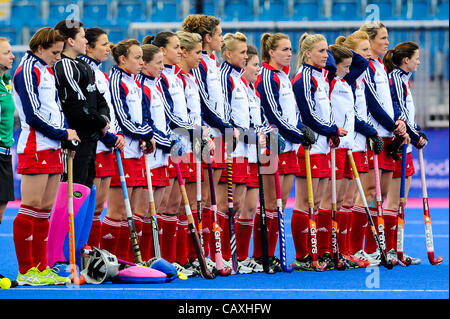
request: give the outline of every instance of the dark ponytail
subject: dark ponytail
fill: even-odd
[[[383,62],[389,74],[391,72],[396,68],[401,66],[404,58],[411,58],[420,47],[414,42],[409,41],[400,43],[393,49],[387,51],[383,58]]]

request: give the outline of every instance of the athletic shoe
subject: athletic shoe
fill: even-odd
[[[209,258],[205,258],[206,265],[209,271],[213,273],[214,273],[217,271],[216,268],[215,262],[214,262],[210,259]],[[200,264],[198,260],[198,259],[195,259],[191,264],[196,270],[200,275],[201,272],[200,268]]]
[[[237,275],[238,274],[251,274],[253,272],[253,268],[248,267],[243,264],[242,262],[238,261]]]
[[[368,260],[372,263],[370,264],[377,263],[376,266],[379,266],[381,263],[381,254],[379,249],[377,248],[375,252],[371,253],[367,253],[370,259]],[[373,260],[374,262],[371,261]]]
[[[351,260],[349,256],[340,254],[339,258],[340,262],[345,264],[347,269],[353,269],[360,268],[359,263],[356,262]]]
[[[194,277],[199,275],[199,272],[189,263],[183,266],[176,262],[173,262],[172,265],[174,265],[177,270],[183,273],[188,277]]]
[[[344,256],[346,257],[352,261],[358,263],[360,268],[365,268],[369,266],[370,266],[370,262],[363,260],[360,259],[355,256],[356,255],[349,254]]]
[[[270,273],[271,272],[282,272],[281,263],[281,262],[277,257],[273,256],[270,256],[268,262],[269,260],[269,265],[268,265]],[[261,257],[255,258],[255,262],[259,264],[263,270],[264,271],[263,259],[262,255]]]
[[[309,255],[308,255],[303,258],[304,259],[298,260],[297,257],[294,261],[294,270],[301,271],[313,271],[314,269],[312,263],[312,257]]]
[[[249,274],[253,272],[252,268],[247,267],[241,262],[238,261],[237,274]],[[233,269],[232,259],[228,260],[223,259],[223,267],[225,270],[228,266],[231,269]]]
[[[270,258],[269,256],[269,261],[272,265],[273,270],[276,272],[282,272],[281,262],[279,258],[275,256],[271,256]]]
[[[357,259],[368,262],[370,264],[366,267],[373,266],[379,266],[380,262],[379,253],[378,255],[378,259],[374,258],[373,258],[363,250],[357,251],[354,255]]]
[[[253,272],[263,272],[263,268],[262,265],[255,261],[255,259],[250,257],[247,257],[245,260],[241,261],[241,264],[246,267],[251,268]]]
[[[386,257],[388,262],[391,261],[393,265],[400,264],[402,266],[407,266],[401,262],[397,259],[397,253],[393,247],[391,250],[390,250],[386,253]]]
[[[404,259],[407,259],[409,257],[411,260],[411,265],[417,265],[421,263],[421,259],[420,258],[408,256],[408,255],[404,253]]]
[[[229,267],[230,269],[234,268],[232,266],[232,259],[231,259],[228,261],[222,258],[222,260],[223,268],[225,269]]]
[[[210,272],[215,272],[217,271],[215,262],[213,261],[209,258],[205,258],[206,264]],[[199,261],[197,260],[196,260],[197,262]]]
[[[42,286],[53,285],[55,284],[55,280],[49,277],[43,276],[41,272],[39,271],[37,267],[34,267],[30,269],[24,274],[18,273],[17,279],[16,280],[18,284],[19,285],[24,286],[22,285],[37,286]]]
[[[71,281],[70,277],[63,276],[59,276],[58,273],[62,273],[60,268],[62,265],[58,266],[51,268],[47,265],[46,269],[41,272],[41,275],[54,280],[54,284],[57,285],[69,284],[72,282]]]
[[[323,256],[319,256],[318,258],[320,263],[325,263],[326,265],[326,270],[331,270],[335,269],[335,264],[333,259],[330,253],[328,252],[326,253],[324,253]]]

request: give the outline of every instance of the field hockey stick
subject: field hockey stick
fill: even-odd
[[[429,207],[428,200],[427,188],[425,174],[425,169],[423,157],[423,148],[418,149],[418,150],[421,179],[422,192],[424,213],[425,230],[425,234],[427,251],[428,259],[431,265],[437,265],[443,263],[443,257],[440,256],[435,260],[433,238],[431,220]]]
[[[204,242],[203,237],[202,213],[201,201],[202,197],[201,188],[201,161],[199,160],[195,163],[196,165],[196,198],[197,206],[198,225],[198,229],[199,237],[203,254],[204,254],[204,250],[203,245]]]
[[[265,207],[265,203],[263,182],[263,178],[261,160],[260,161],[261,148],[257,155],[258,180],[259,187],[260,221],[261,245],[261,249],[263,269],[265,273],[269,274],[273,274],[276,272],[274,268],[271,264],[269,260],[268,235],[267,224],[267,220]],[[259,143],[257,143],[257,148],[259,147]]]
[[[312,263],[314,270],[320,272],[324,271],[326,267],[326,263],[320,264],[318,260],[317,236],[316,221],[314,210],[314,202],[312,182],[311,168],[310,159],[310,149],[305,147],[305,159],[306,169],[307,189],[308,205],[309,221],[309,230],[311,243],[311,247]]]
[[[227,183],[228,205],[228,214],[230,245],[231,252],[232,258],[232,274],[236,274],[238,271],[238,266],[236,246],[235,228],[234,217],[234,206],[232,176],[233,172],[232,167],[232,153],[229,149],[229,145],[227,145]]]
[[[68,188],[68,206],[69,228],[68,236],[69,254],[70,273],[71,275],[72,281],[75,285],[79,285],[84,284],[85,281],[83,276],[78,277],[76,261],[75,238],[74,213],[73,194],[73,152],[70,150],[68,150],[68,160],[67,165],[68,169],[68,182],[67,180]],[[77,146],[78,142],[72,140],[72,145]]]
[[[159,239],[159,231],[158,227],[156,210],[155,206],[151,175],[149,154],[144,154],[146,174],[147,176],[147,180],[149,196],[149,206],[150,216],[152,231],[153,243],[154,255],[157,259],[161,259],[161,251]]]
[[[131,206],[129,198],[128,193],[123,167],[120,150],[115,149],[115,154],[117,162],[122,190],[123,196],[124,198],[127,221],[130,233],[131,242],[135,263],[139,265],[143,264],[137,235],[132,213]]]
[[[373,151],[374,174],[375,178],[376,200],[377,214],[378,234],[381,250],[386,251],[385,231],[385,227],[383,213],[382,200],[379,169],[378,162],[378,155]]]
[[[400,193],[399,212],[398,216],[397,237],[397,257],[400,262],[407,266],[411,264],[412,260],[409,256],[405,261],[404,256],[404,227],[405,221],[404,223],[405,213],[405,201],[406,203],[405,194],[406,168],[407,144],[403,144],[402,149],[402,163],[401,172]]]
[[[294,270],[294,266],[292,264],[288,265],[287,263],[286,250],[285,229],[284,218],[284,214],[282,206],[281,188],[280,184],[279,175],[278,162],[276,170],[274,177],[275,177],[275,186],[277,201],[276,199],[277,206],[278,224],[279,228],[280,256],[281,267],[284,272],[291,272]],[[278,159],[275,160],[278,161]]]
[[[208,270],[205,259],[202,249],[201,243],[196,229],[195,222],[193,218],[187,194],[184,183],[179,164],[174,160],[174,165],[176,172],[177,177],[183,202],[185,208],[185,212],[188,223],[189,229],[197,255],[199,261],[201,276],[206,279],[214,279],[215,275]]]
[[[221,242],[221,230],[218,224],[217,219],[217,206],[215,190],[214,184],[213,171],[211,161],[211,155],[209,155],[209,160],[207,161],[208,175],[210,188],[211,208],[213,216],[213,231],[215,243],[214,248],[215,246],[215,262],[217,271],[219,275],[223,276],[227,276],[231,274],[232,270],[229,266],[224,270],[223,264]]]
[[[348,149],[347,153],[357,185],[360,196],[363,202],[364,207],[372,233],[380,251],[381,260],[381,264],[387,268],[391,270],[394,266],[392,262],[387,260],[386,253],[384,249],[382,249],[380,241],[373,221],[370,213],[364,192],[359,176],[353,156],[352,151]]]
[[[346,265],[340,262],[339,254],[338,237],[339,226],[336,219],[337,206],[336,185],[336,164],[335,147],[331,146],[330,154],[331,158],[331,186],[332,208],[332,227],[331,231],[332,251],[336,269],[341,270],[346,270]]]

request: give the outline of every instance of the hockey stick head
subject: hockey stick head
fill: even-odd
[[[411,265],[412,261],[413,260],[409,257],[405,258],[407,259],[399,259],[399,261],[405,265],[406,266],[407,266]]]
[[[434,265],[438,265],[442,263],[443,262],[443,258],[444,257],[440,256],[436,259],[434,257],[434,253],[428,253],[428,257],[430,264]]]
[[[206,269],[207,270],[202,270],[200,274],[202,278],[207,279],[213,279],[217,276],[215,274]]]
[[[389,269],[389,270],[393,269],[394,265],[394,264],[391,260],[387,260],[384,264],[385,268]]]
[[[231,275],[232,271],[233,270],[229,267],[223,269],[217,270],[217,275],[219,275],[223,277],[225,277]]]
[[[291,264],[285,265],[282,264],[281,266],[284,273],[285,272],[289,273],[293,272],[294,268],[294,264],[292,262]]]

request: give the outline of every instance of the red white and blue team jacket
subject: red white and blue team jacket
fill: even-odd
[[[355,152],[366,151],[367,147],[367,137],[377,135],[377,131],[375,129],[372,125],[368,114],[365,91],[365,81],[364,79],[366,75],[365,72],[357,78],[351,85],[355,98],[354,113],[355,111],[355,125],[354,144],[353,151]]]
[[[355,108],[355,98],[353,90],[351,86],[364,72],[368,66],[368,61],[354,51],[352,61],[350,68],[350,72],[344,76],[344,79],[337,76],[330,82],[330,103],[335,121],[336,125],[340,127],[344,127],[349,133],[345,136],[340,138],[339,148],[346,149],[354,149],[354,137],[356,117]]]
[[[149,121],[154,133],[154,137],[156,144],[156,150],[150,154],[150,167],[151,169],[162,166],[168,165],[168,161],[171,144],[171,131],[169,127],[167,119],[166,119],[161,88],[157,84],[160,79],[140,73],[136,77],[136,79],[140,84],[143,91],[143,104],[145,108],[148,108],[150,116]]]
[[[261,72],[258,76],[255,85],[257,94],[260,99],[263,110],[268,122],[279,130],[279,134],[286,140],[286,146],[283,152],[296,151],[299,145],[303,140],[303,135],[300,131],[304,125],[300,118],[291,82],[288,76],[289,72],[289,67],[285,67],[281,71],[274,68],[266,62],[263,62]]]
[[[160,80],[158,84],[162,91],[163,102],[165,107],[165,114],[169,121],[169,125],[175,136],[179,136],[183,142],[185,150],[188,150],[190,146],[190,140],[187,134],[188,132],[191,137],[194,128],[194,124],[190,119],[188,115],[185,93],[182,80],[177,76],[182,69],[176,65],[166,65],[162,71]]]
[[[213,137],[219,137],[220,134],[225,135],[225,128],[232,128],[232,125],[224,120],[224,104],[222,93],[222,88],[220,78],[220,69],[214,54],[208,55],[206,51],[202,51],[203,56],[198,68],[192,69],[192,73],[197,81],[199,88],[202,116],[203,122],[212,129],[211,132]]]
[[[186,101],[186,105],[188,116],[191,122],[195,125],[196,129],[200,130],[203,124],[201,108],[201,103],[199,89],[196,79],[191,72],[185,72],[184,70],[180,69],[178,76],[183,86],[184,90],[184,94]],[[192,144],[189,140],[188,152],[192,152]]]
[[[109,77],[106,73],[101,70],[101,62],[98,61],[88,56],[84,55],[79,58],[90,65],[94,71],[95,77],[95,83],[99,92],[102,94],[107,103],[109,108],[110,120],[110,128],[107,133],[97,144],[97,148],[96,152],[98,153],[112,150],[114,146],[117,139],[115,135],[118,134],[122,134],[116,120],[114,109],[111,102],[111,96],[109,88],[110,86]]]
[[[135,76],[114,65],[111,71],[110,76],[110,86],[111,100],[115,113],[118,124],[124,135],[126,143],[124,154],[124,158],[139,158],[143,155],[140,146],[141,140],[148,140],[152,138],[154,134],[151,126],[149,122],[149,110],[142,102],[142,89],[139,82],[135,81]]]
[[[191,72],[186,72],[180,69],[178,76],[182,82],[184,90],[185,100],[186,98],[186,104],[188,115],[192,123],[197,126],[201,126],[203,122],[202,120],[201,103],[200,98],[199,87],[196,79]]]
[[[329,146],[328,137],[338,135],[338,128],[334,120],[330,105],[330,88],[329,84],[330,80],[334,78],[335,70],[334,58],[329,51],[327,66],[330,70],[317,67],[304,63],[300,67],[296,76],[293,80],[293,88],[297,102],[298,107],[300,111],[302,122],[313,130],[316,134],[316,141],[312,146],[310,150],[311,154],[327,154],[329,151]]]
[[[65,128],[68,127],[59,102],[55,80],[52,69],[42,60],[29,51],[27,51],[20,63],[13,78],[14,92],[14,100],[19,116],[21,123],[21,131],[18,143],[17,152],[20,154],[26,152],[34,152],[49,149],[58,149],[60,146],[60,141],[67,139],[68,134]]]
[[[397,104],[392,100],[391,93],[387,71],[380,57],[376,59],[369,59],[369,66],[366,71],[364,79],[365,83],[365,96],[370,119],[373,126],[381,137],[393,137],[393,132],[396,127],[395,123],[398,119],[402,119],[400,110]]]
[[[419,133],[421,129],[415,122],[415,107],[413,99],[410,88],[410,84],[409,80],[412,74],[403,70],[399,68],[395,68],[389,75],[389,80],[391,91],[392,98],[394,103],[398,105],[400,109],[402,114],[401,118],[405,120],[407,131],[411,139],[411,143],[408,145],[407,152],[412,152],[412,145],[417,145],[420,138]]]
[[[246,86],[242,79],[243,69],[232,65],[226,61],[224,61],[221,66],[220,70],[221,74],[221,79],[224,101],[225,120],[230,123],[233,127],[237,128],[245,132],[249,130],[250,126],[250,120],[248,99],[246,90]],[[247,146],[242,139],[237,144],[235,151],[233,153],[233,157],[247,157]]]
[[[241,78],[246,86],[246,90],[249,108],[250,124],[250,128],[257,132],[261,132],[265,134],[269,133],[274,129],[269,124],[261,106],[260,98],[257,96],[255,88],[253,83],[247,83],[245,78]],[[249,163],[257,163],[257,145],[254,143],[248,143],[248,159]]]

